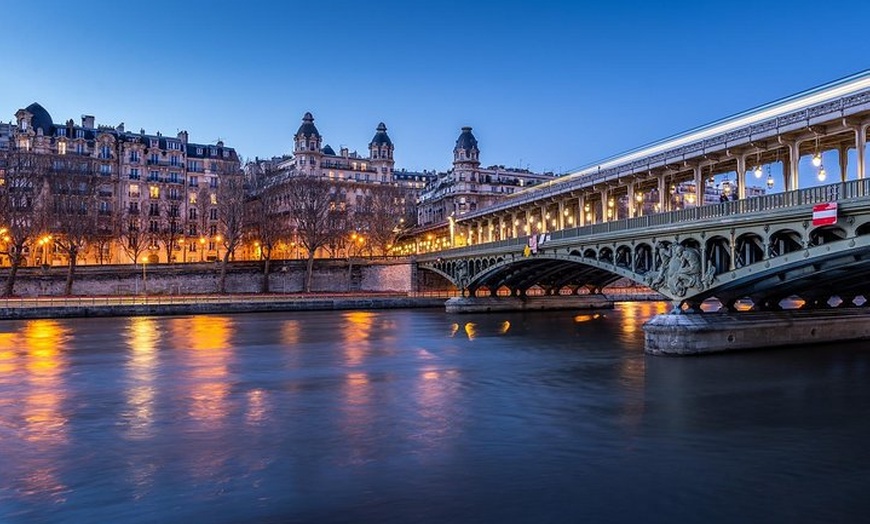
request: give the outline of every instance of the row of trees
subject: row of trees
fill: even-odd
[[[117,187],[107,194],[106,181],[92,158],[75,155],[53,155],[14,150],[0,157],[0,224],[2,239],[0,254],[8,256],[10,267],[3,291],[4,296],[13,295],[17,271],[24,263],[25,254],[39,248],[48,235],[67,261],[66,294],[71,294],[79,257],[89,249],[96,252],[100,263],[113,246],[122,250],[135,262],[149,249],[164,248],[169,262],[185,237],[184,226],[194,215],[200,234],[213,229],[223,250],[220,262],[219,291],[225,293],[227,266],[244,242],[257,243],[263,264],[263,291],[269,291],[268,278],[271,262],[279,244],[292,238],[308,253],[304,289],[310,291],[315,253],[324,253],[330,256],[361,254],[387,254],[403,217],[404,194],[400,188],[392,186],[370,186],[351,203],[345,190],[330,181],[314,177],[288,176],[284,173],[258,172],[246,178],[237,167],[221,172],[217,189],[201,188],[188,206],[196,207],[196,214],[179,217],[177,203],[164,198],[148,203],[159,207],[160,227],[148,229],[140,218],[146,210],[120,204]],[[365,241],[351,244],[352,234]]]

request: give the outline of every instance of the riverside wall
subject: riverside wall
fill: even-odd
[[[143,270],[142,265],[92,266],[77,266],[72,292],[73,296],[177,295],[213,294],[218,291],[220,265],[215,263],[197,263],[193,264],[147,264]],[[405,293],[416,291],[415,274],[410,261],[397,259],[367,260],[355,260],[349,265],[347,260],[317,259],[314,263],[311,292],[316,293]],[[46,267],[21,268],[17,275],[14,294],[21,297],[63,296],[67,272],[66,267]],[[274,293],[298,293],[303,291],[306,264],[304,260],[273,261],[268,275],[270,291]],[[262,262],[233,262],[227,265],[226,291],[233,294],[260,293],[264,276]],[[9,269],[4,267],[0,272],[0,285],[4,285]]]

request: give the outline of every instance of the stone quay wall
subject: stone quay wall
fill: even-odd
[[[218,291],[220,265],[215,263],[198,263],[194,264],[161,264],[131,265],[77,266],[72,294],[78,296],[171,295],[213,294]],[[319,259],[314,261],[311,293],[345,293],[349,292],[404,293],[416,291],[415,272],[407,259],[355,260],[349,265],[347,260]],[[19,268],[13,294],[23,297],[58,296],[63,294],[67,272],[66,266]],[[271,293],[299,293],[303,291],[306,264],[304,260],[272,261],[269,277],[269,288]],[[263,262],[230,262],[227,269],[226,291],[233,294],[256,293],[261,292],[263,277]],[[0,272],[0,285],[4,285],[9,269],[4,267]]]

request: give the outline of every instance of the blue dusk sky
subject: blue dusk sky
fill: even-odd
[[[171,134],[186,128],[193,142],[208,143],[222,139],[246,158],[288,154],[303,114],[310,110],[326,144],[365,152],[379,122],[384,121],[395,146],[396,168],[446,170],[451,166],[453,146],[462,126],[472,126],[481,148],[481,162],[562,173],[685,130],[867,69],[870,59],[865,39],[870,3],[852,2],[838,6],[810,1],[651,2],[511,1],[276,1],[88,2],[0,2],[2,65],[0,119],[11,121],[16,110],[38,100],[58,122],[95,114],[97,123]]]

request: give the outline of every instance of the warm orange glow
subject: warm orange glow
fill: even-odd
[[[366,354],[370,348],[370,336],[376,314],[371,312],[363,311],[346,312],[342,315],[344,328],[343,332],[344,340],[344,353],[346,365],[355,366],[361,364]]]

